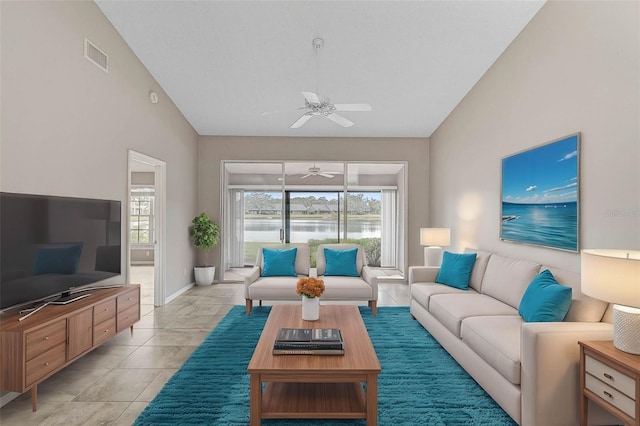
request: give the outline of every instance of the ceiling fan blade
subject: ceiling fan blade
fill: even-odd
[[[322,172],[319,172],[318,175],[326,178],[333,178],[334,176],[330,174]]]
[[[304,114],[296,120],[290,127],[291,128],[299,128],[307,122],[312,116],[313,115],[308,114]]]
[[[301,179],[307,178],[308,177],[313,175],[310,173],[308,174],[307,174],[301,177]]]
[[[317,94],[310,92],[305,92],[303,91],[302,93],[305,98],[309,103],[314,104],[321,104],[321,102]]]
[[[327,118],[344,127],[349,127],[353,126],[354,123],[344,117],[334,113],[325,116]]]
[[[337,111],[372,111],[372,106],[369,104],[363,103],[361,104],[334,104],[335,107]]]

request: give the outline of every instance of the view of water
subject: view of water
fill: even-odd
[[[298,243],[304,243],[311,239],[338,238],[338,223],[334,220],[328,220],[315,219],[311,220],[303,219],[291,219],[291,242]],[[245,231],[244,238],[245,242],[254,242],[279,241],[279,235],[282,224],[280,219],[275,218],[273,219],[245,219]],[[348,230],[349,232],[348,237],[357,239],[362,238],[381,237],[381,225],[379,220],[355,220],[349,222]],[[342,225],[339,230],[342,231]]]
[[[578,223],[577,202],[550,204],[515,204],[502,202],[502,239],[541,245],[574,251],[578,251]]]

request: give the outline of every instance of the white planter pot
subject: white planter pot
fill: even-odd
[[[210,285],[213,283],[215,275],[215,266],[208,266],[206,267],[194,267],[195,281],[197,285]]]
[[[309,298],[303,295],[302,298],[302,319],[306,321],[315,321],[319,319],[319,310],[320,302],[319,297]]]

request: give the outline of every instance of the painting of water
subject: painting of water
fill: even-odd
[[[534,148],[502,159],[502,182],[500,238],[505,241],[518,242],[577,252],[579,248],[579,133]]]

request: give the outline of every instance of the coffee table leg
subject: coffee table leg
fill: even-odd
[[[367,426],[377,426],[377,401],[378,391],[377,378],[377,374],[369,374],[367,379],[366,396],[366,415],[367,417],[366,422]]]
[[[262,386],[261,379],[259,374],[251,374],[250,393],[250,426],[257,426],[261,425],[261,418],[262,390]]]

